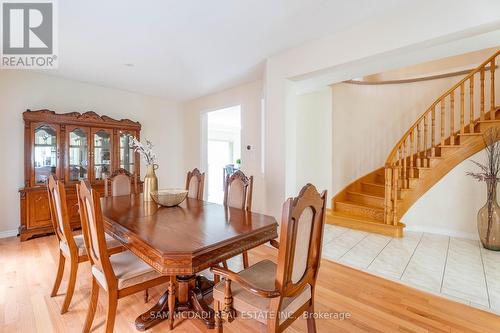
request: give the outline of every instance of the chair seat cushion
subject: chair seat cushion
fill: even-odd
[[[129,251],[126,251],[110,256],[110,261],[114,272],[118,282],[118,289],[122,289],[134,285],[154,279],[161,276],[161,275],[150,266]],[[107,285],[104,274],[96,266],[92,266],[92,273],[102,287],[107,290]]]
[[[74,235],[73,237],[75,242],[78,249],[78,256],[81,256],[86,255],[86,249],[85,247],[83,235]],[[117,240],[105,233],[105,237],[108,250],[109,249],[121,246],[121,243]],[[60,248],[63,253],[66,257],[69,257],[69,248],[67,243],[63,241],[60,241]]]
[[[266,323],[269,311],[271,298],[264,298],[243,289],[238,283],[233,281],[231,285],[233,300],[233,308],[239,312],[245,312],[246,316],[250,316],[254,319],[262,323]],[[239,275],[257,287],[268,290],[275,290],[276,264],[269,260],[264,260],[240,272]],[[294,297],[288,297],[283,299],[281,310],[283,315],[280,318],[280,323],[286,320],[290,314],[292,314],[311,299],[311,288],[308,283],[303,291]],[[215,286],[213,290],[213,296],[214,300],[224,303],[224,288],[225,290],[224,280]]]

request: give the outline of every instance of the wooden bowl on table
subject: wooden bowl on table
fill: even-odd
[[[166,189],[162,190],[151,192],[151,196],[154,202],[161,206],[167,207],[171,207],[176,206],[183,202],[187,198],[188,191],[183,189]]]

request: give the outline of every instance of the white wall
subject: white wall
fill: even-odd
[[[485,183],[480,183],[465,174],[469,171],[478,172],[478,168],[469,160],[465,160],[453,169],[417,201],[407,212],[401,219],[407,225],[406,230],[422,231],[468,238],[478,239],[477,226],[477,214],[479,210],[486,202],[486,187]],[[486,158],[485,152],[481,151],[470,158],[479,162],[484,162]]]
[[[161,99],[54,77],[43,74],[19,70],[15,71],[5,70],[0,72],[0,149],[2,156],[0,167],[0,233],[17,229],[19,225],[19,200],[18,189],[24,185],[23,154],[24,130],[22,114],[26,109],[50,109],[59,113],[94,111],[101,115],[107,115],[116,119],[127,118],[141,122],[143,129],[141,133],[142,138],[149,138],[155,143],[160,165],[158,176],[161,187],[185,186],[185,173],[181,171],[183,159],[181,118],[178,104]]]
[[[290,131],[289,143],[296,151],[291,153],[295,155],[295,162],[291,169],[295,171],[295,176],[289,175],[294,178],[294,188],[290,191],[298,193],[304,184],[311,183],[316,186],[319,191],[328,190],[328,197],[330,198],[332,194],[332,89],[326,88],[316,92],[295,96],[295,106],[289,118],[294,118],[295,127],[295,131]]]
[[[201,123],[201,117],[204,113],[241,104],[241,150],[242,170],[245,174],[254,176],[253,210],[260,212],[263,210],[265,199],[265,185],[263,175],[261,171],[261,104],[263,87],[261,81],[256,81],[243,85],[218,93],[187,102],[183,107],[184,117],[184,133],[185,170],[189,170],[196,167],[199,168],[203,165],[203,134]],[[251,144],[252,150],[248,151],[245,147]]]

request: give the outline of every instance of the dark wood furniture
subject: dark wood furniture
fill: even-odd
[[[213,292],[217,332],[222,332],[222,316],[226,317],[229,322],[233,320],[237,312],[245,311],[247,315],[253,313],[256,319],[266,325],[266,332],[283,332],[291,323],[305,312],[308,312],[307,325],[309,333],[316,332],[314,317],[314,292],[321,258],[322,238],[325,219],[326,199],[326,191],[320,194],[313,185],[309,184],[303,187],[298,197],[288,199],[284,204],[282,217],[280,243],[271,242],[272,245],[278,248],[278,263],[276,264],[269,260],[264,260],[238,273],[219,267],[212,268],[212,272],[220,277],[224,277],[224,281],[217,284]]]
[[[224,199],[223,204],[226,206],[237,208],[248,211],[251,211],[253,186],[253,176],[247,177],[241,170],[236,170],[231,174],[226,176],[224,186]],[[246,268],[249,266],[248,254],[246,251],[242,253],[243,267]],[[225,260],[222,265],[227,268],[227,263]]]
[[[81,220],[84,240],[91,266],[92,278],[92,286],[88,311],[83,330],[84,333],[89,333],[95,316],[100,286],[107,293],[106,333],[112,333],[114,328],[118,299],[140,292],[167,282],[169,278],[160,274],[129,251],[122,252],[112,256],[106,245],[105,234],[100,203],[100,194],[90,188],[88,182],[82,181],[76,185],[79,205],[81,212]]]
[[[24,162],[25,180],[24,187],[19,190],[20,196],[20,222],[19,233],[22,242],[33,236],[54,232],[50,215],[49,203],[46,188],[46,182],[49,176],[53,175],[64,183],[66,187],[67,196],[66,200],[71,227],[76,228],[80,226],[75,185],[80,179],[87,179],[98,192],[104,193],[104,176],[122,168],[136,175],[140,175],[138,156],[128,146],[129,135],[140,137],[141,124],[127,119],[115,120],[106,116],[100,116],[94,112],[57,114],[53,111],[45,110],[32,111],[28,110],[22,114],[25,124],[24,147]]]
[[[67,312],[75,289],[78,267],[79,263],[88,261],[88,257],[86,252],[82,235],[73,235],[69,219],[68,210],[66,204],[66,191],[64,186],[60,181],[56,181],[53,176],[49,176],[47,188],[50,208],[54,230],[59,242],[59,261],[58,268],[51,294],[51,298],[56,296],[64,273],[65,262],[67,258],[70,263],[70,269],[65,298],[61,310],[61,315]],[[120,253],[125,248],[116,240],[106,235],[106,245],[110,254]]]
[[[137,318],[136,327],[140,330],[144,330],[169,317],[171,328],[173,324],[173,316],[166,315],[169,309],[175,308],[175,311],[197,311],[207,326],[214,327],[213,311],[204,303],[203,296],[210,293],[212,284],[207,280],[196,276],[197,273],[245,251],[267,242],[277,237],[277,222],[273,217],[244,210],[210,203],[192,198],[188,198],[177,207],[159,207],[153,202],[144,202],[139,194],[130,196],[101,198],[105,229],[108,233],[120,241],[131,251],[164,275],[170,276],[169,288],[154,307]]]
[[[203,200],[204,194],[204,189],[205,173],[202,173],[196,168],[187,173],[186,184],[186,190],[188,190],[188,197]]]

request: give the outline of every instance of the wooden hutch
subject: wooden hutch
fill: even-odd
[[[34,236],[53,232],[46,187],[46,180],[52,174],[65,183],[67,192],[67,204],[72,227],[76,228],[80,226],[75,183],[83,179],[89,180],[95,190],[103,193],[105,176],[120,168],[124,169],[135,175],[140,175],[139,155],[129,148],[129,135],[140,137],[141,124],[127,119],[116,120],[106,116],[100,116],[94,112],[57,114],[53,111],[47,110],[34,111],[28,110],[22,114],[25,123],[24,150],[24,160],[25,179],[24,188],[20,188],[20,222],[19,233],[22,242]]]

